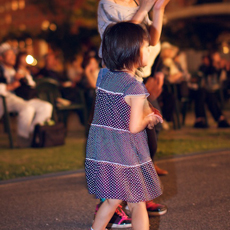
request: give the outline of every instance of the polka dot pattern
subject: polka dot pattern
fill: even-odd
[[[129,133],[130,107],[123,98],[127,95],[149,95],[144,85],[126,73],[122,72],[114,72],[108,71],[106,75],[103,77],[97,90],[97,94],[93,121],[89,133],[87,143],[85,167],[87,183],[90,194],[95,194],[97,198],[102,198],[119,199],[130,202],[148,201],[155,198],[161,194],[160,184],[149,154],[149,150],[147,142],[147,136],[145,130],[135,134]]]
[[[153,166],[151,161],[145,163],[145,164],[134,167],[128,167],[123,165],[113,164],[106,162],[100,162],[88,159],[86,161],[86,175],[90,195],[91,194],[95,194],[98,199],[102,198],[111,199],[118,199],[134,203],[136,202],[152,200],[161,194],[161,191],[158,179],[158,177],[153,169]]]

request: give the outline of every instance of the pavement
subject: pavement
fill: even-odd
[[[158,166],[168,170],[170,174],[160,177],[164,188],[164,194],[155,201],[168,205],[168,211],[164,216],[150,218],[150,230],[225,230],[230,229],[230,149],[219,151],[193,154],[161,160],[157,162]],[[93,196],[88,194],[86,184],[84,170],[72,172],[51,174],[40,176],[4,181],[0,182],[0,230],[89,230],[93,219],[95,206],[98,202]]]

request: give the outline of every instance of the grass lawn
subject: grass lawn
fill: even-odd
[[[156,156],[156,159],[158,159],[175,155],[181,155],[198,152],[204,152],[209,150],[228,149],[230,150],[230,129],[215,129],[217,128],[203,130],[199,130],[191,128],[186,128],[186,127],[179,130],[173,130],[163,131],[160,135],[158,144],[158,148]]]
[[[80,130],[70,131],[66,140],[66,144],[62,146],[58,147],[36,149],[32,148],[28,149],[9,149],[8,139],[6,134],[3,134],[3,130],[0,130],[0,180],[4,180],[35,175],[39,175],[56,172],[81,169],[84,167],[85,147],[85,140],[78,132],[82,133],[82,129]],[[187,154],[195,152],[199,152],[218,149],[223,149],[230,148],[230,129],[217,129],[213,121],[210,122],[211,127],[208,129],[194,129],[192,126],[193,119],[189,119],[186,123],[186,126],[179,130],[164,130],[160,133],[158,145],[158,151],[156,155],[156,159],[178,155]]]
[[[66,145],[56,147],[48,148],[34,149],[36,148],[24,149],[7,149],[5,148],[0,150],[0,180],[4,180],[9,179],[34,175],[40,175],[48,173],[64,171],[75,170],[80,169],[84,167],[85,147],[85,139],[66,138]]]

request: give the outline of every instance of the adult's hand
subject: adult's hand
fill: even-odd
[[[142,10],[146,11],[148,13],[153,6],[156,2],[158,0],[140,0],[139,2],[140,6],[139,4],[139,9]]]
[[[134,22],[132,23],[140,24],[151,9],[156,1],[157,0],[140,0],[139,3],[139,8],[131,20]]]

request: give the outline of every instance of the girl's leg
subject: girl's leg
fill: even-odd
[[[98,210],[93,224],[92,227],[95,230],[104,230],[106,227],[109,221],[113,215],[117,207],[122,201],[121,200],[111,199],[107,199],[109,200],[105,200]]]
[[[149,220],[147,211],[146,206],[146,202],[141,202],[137,203],[128,203],[129,208],[131,212],[132,224],[132,229],[135,230],[149,230]]]

